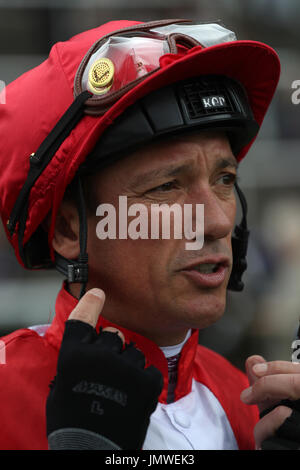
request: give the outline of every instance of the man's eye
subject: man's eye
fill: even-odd
[[[237,179],[237,175],[232,173],[227,173],[223,175],[222,175],[219,180],[223,184],[227,186],[233,186]]]
[[[174,181],[167,182],[152,189],[147,192],[156,192],[154,191],[161,192],[166,192],[171,190],[175,188],[177,183],[174,179]]]

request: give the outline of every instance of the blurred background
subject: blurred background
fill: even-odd
[[[242,369],[249,354],[262,354],[267,360],[282,359],[291,360],[291,344],[297,333],[300,311],[300,106],[292,103],[293,82],[300,79],[300,2],[296,0],[249,0],[245,2],[238,0],[165,0],[71,0],[0,0],[0,79],[7,84],[29,69],[42,62],[55,42],[65,40],[78,33],[113,19],[132,19],[146,21],[164,18],[184,18],[202,21],[220,21],[226,26],[236,32],[239,39],[248,39],[266,42],[278,52],[283,67],[279,86],[256,143],[240,167],[240,183],[247,197],[249,208],[249,224],[251,228],[251,240],[248,259],[248,268],[245,278],[246,289],[241,293],[229,293],[227,310],[222,320],[200,334],[200,342],[222,354]],[[31,272],[23,270],[18,264],[1,225],[0,232],[0,336],[22,327],[50,322],[55,312],[55,299],[63,279],[57,272]]]

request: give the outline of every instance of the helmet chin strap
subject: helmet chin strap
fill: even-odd
[[[77,188],[77,205],[79,217],[80,233],[79,231],[80,243],[80,254],[77,260],[70,260],[63,257],[55,252],[55,262],[57,270],[67,277],[68,283],[81,283],[80,299],[85,293],[88,280],[88,267],[87,240],[87,219],[85,202],[81,178],[79,175],[76,182]],[[242,276],[247,267],[246,259],[248,243],[249,231],[247,227],[247,204],[245,196],[237,184],[235,182],[235,188],[241,204],[242,212],[242,219],[239,225],[236,226],[232,238],[232,244],[233,264],[231,274],[227,288],[233,291],[242,291],[244,287],[242,280]]]
[[[80,250],[80,254],[77,260],[70,260],[65,258],[59,254],[55,252],[55,263],[57,270],[67,277],[68,283],[81,283],[81,289],[79,299],[85,294],[87,282],[88,282],[88,264],[87,243],[87,219],[86,208],[81,177],[78,175],[75,183],[77,187],[77,206],[79,217],[79,232]]]
[[[229,281],[227,288],[230,290],[239,292],[243,290],[244,284],[242,281],[242,276],[247,267],[246,254],[247,256],[248,240],[250,233],[247,226],[247,202],[245,197],[242,191],[239,187],[237,183],[235,183],[235,188],[237,192],[240,202],[242,210],[242,219],[239,225],[236,226],[234,232],[232,236],[232,251],[233,263],[231,275]]]

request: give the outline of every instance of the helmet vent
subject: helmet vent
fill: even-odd
[[[225,87],[220,85],[220,80],[212,78],[208,79],[203,79],[190,81],[182,85],[181,96],[186,108],[188,115],[191,120],[200,118],[204,116],[211,115],[232,113],[237,111],[232,102],[230,95]]]

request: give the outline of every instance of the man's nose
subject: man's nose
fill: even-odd
[[[232,198],[222,199],[216,194],[210,186],[202,188],[193,195],[193,203],[202,204],[204,205],[204,241],[206,241],[224,238],[230,234],[234,227],[235,216],[236,208],[235,199]],[[194,220],[194,225],[196,221]]]

